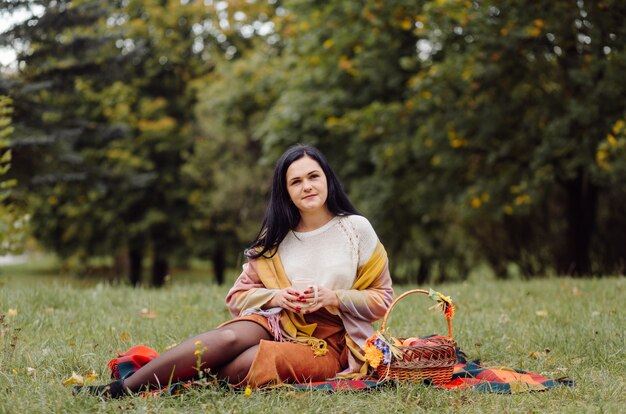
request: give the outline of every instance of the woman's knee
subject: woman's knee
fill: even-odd
[[[269,339],[270,337],[266,330],[256,323],[247,321],[242,321],[238,322],[234,322],[219,328],[215,331],[218,335],[219,346],[227,349],[238,348],[242,347],[242,351],[252,346],[256,345],[263,339]],[[216,344],[206,344],[213,346]]]

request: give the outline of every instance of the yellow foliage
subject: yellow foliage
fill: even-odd
[[[406,19],[404,19],[401,23],[401,27],[402,29],[407,31],[412,29],[413,25],[413,24],[410,20]]]
[[[607,140],[612,147],[615,147],[617,143],[617,141],[615,137],[612,134],[608,134],[607,136]]]
[[[462,139],[454,139],[450,142],[450,146],[453,148],[459,148],[463,147],[466,143],[466,141]]]
[[[334,43],[334,42],[332,38],[330,38],[323,42],[323,46],[325,49],[329,49],[333,47]]]
[[[448,138],[450,142],[450,146],[453,148],[460,148],[466,145],[468,141],[463,138],[458,136],[455,130],[452,129],[448,131]]]
[[[470,201],[470,204],[472,208],[476,209],[480,207],[482,203],[481,199],[477,197],[473,197]]]
[[[358,72],[354,67],[351,60],[350,60],[347,56],[343,55],[340,57],[339,64],[339,68],[353,76],[357,76]]]
[[[605,150],[600,150],[596,152],[596,161],[599,166],[603,169],[607,171],[611,171],[611,166],[609,162],[608,163],[609,153]]]
[[[515,205],[521,205],[526,204],[530,202],[530,196],[526,194],[521,194],[517,196],[514,201]]]
[[[151,99],[142,99],[140,106],[140,110],[143,116],[153,116],[157,114],[157,112],[161,111],[167,107],[168,101],[163,97],[159,97]]]
[[[331,116],[326,119],[326,124],[328,127],[332,127],[340,124],[340,119],[334,116]]]
[[[138,128],[143,132],[161,132],[165,133],[172,130],[176,127],[176,119],[167,116],[154,120],[143,119],[138,121]]]

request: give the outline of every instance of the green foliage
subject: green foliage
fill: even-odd
[[[595,215],[602,201],[597,195],[615,191],[606,172],[598,168],[596,153],[615,122],[623,118],[625,89],[617,74],[625,68],[624,28],[615,17],[626,15],[626,8],[617,2],[571,6],[561,2],[529,6],[509,2],[489,4],[457,3],[450,14],[447,3],[435,2],[424,8],[420,32],[436,48],[422,58],[425,68],[411,80],[414,114],[425,121],[418,132],[439,180],[454,175],[461,186],[453,197],[456,203],[467,206],[460,212],[469,234],[479,241],[491,265],[502,270],[508,261],[516,262],[529,275],[553,269],[560,273],[612,272],[623,267],[623,259],[605,260],[610,251],[602,244],[591,245],[596,224],[607,218]],[[606,267],[592,267],[590,255],[597,257]]]
[[[191,390],[178,397],[145,398],[139,397],[103,402],[91,397],[73,397],[69,386],[61,385],[74,372],[84,377],[93,372],[98,376],[91,384],[104,384],[110,376],[106,364],[117,352],[139,344],[148,345],[160,351],[230,318],[222,301],[227,289],[202,283],[180,284],[160,290],[132,289],[101,284],[81,288],[24,277],[12,283],[0,276],[0,314],[5,315],[4,336],[0,336],[0,394],[0,412],[65,412],[69,413],[134,411],[141,412],[236,412],[251,413],[337,412],[345,413],[386,411],[391,413],[424,412],[474,413],[485,412],[619,412],[626,402],[623,390],[625,380],[623,334],[624,309],[621,304],[625,278],[608,278],[592,280],[560,279],[540,279],[527,282],[475,280],[470,283],[452,283],[432,287],[451,296],[460,305],[453,322],[456,340],[471,358],[480,358],[486,364],[507,366],[537,372],[552,378],[566,376],[578,382],[574,388],[558,387],[546,392],[508,395],[484,394],[471,391],[445,391],[419,385],[405,384],[368,392],[297,392],[280,388],[253,392],[250,397],[215,387]],[[424,335],[445,331],[445,324],[440,315],[428,310],[431,304],[427,298],[414,295],[399,302],[389,320],[389,328],[399,335]],[[397,295],[410,286],[396,287]],[[15,341],[15,351],[9,351],[11,341]],[[37,281],[36,289],[25,280]]]
[[[270,184],[271,167],[260,163],[262,147],[254,131],[263,115],[266,102],[271,102],[276,74],[258,71],[259,61],[265,59],[260,53],[256,59],[240,60],[219,70],[207,80],[207,87],[201,88],[196,109],[199,129],[202,135],[196,142],[194,153],[188,160],[186,171],[195,188],[189,195],[197,214],[193,222],[197,253],[204,255],[216,253],[219,246],[229,254],[229,264],[234,264],[236,256],[254,238],[262,220],[263,207]]]
[[[20,171],[28,178],[23,187],[31,199],[35,235],[46,245],[79,266],[93,255],[119,255],[129,251],[132,261],[138,262],[149,247],[153,261],[153,284],[161,284],[167,272],[167,260],[188,251],[183,235],[190,209],[187,199],[188,189],[180,171],[186,155],[191,152],[193,108],[195,97],[191,83],[211,70],[212,65],[195,44],[212,41],[212,33],[198,29],[204,21],[205,6],[197,2],[186,4],[174,1],[107,3],[69,2],[46,3],[42,16],[34,19],[36,30],[25,24],[12,31],[13,41],[29,41],[29,49],[19,57],[22,61],[18,76],[23,86],[10,89],[37,111],[20,111],[17,117],[24,127],[16,137],[16,145],[23,141],[22,158],[32,158],[35,151],[47,152],[43,165],[24,164]],[[49,139],[29,145],[38,131],[51,131]],[[35,87],[39,95],[30,99],[28,93]]]
[[[291,75],[263,125],[264,141],[276,153],[293,142],[304,141],[320,146],[338,168],[358,206],[370,217],[393,258],[394,276],[420,281],[433,277],[464,278],[470,268],[486,261],[500,276],[508,276],[511,263],[525,276],[548,272],[583,274],[622,271],[625,255],[611,246],[623,245],[624,219],[615,213],[623,181],[620,168],[611,164],[621,151],[614,129],[619,130],[624,114],[624,83],[619,79],[625,65],[624,28],[618,16],[626,16],[626,10],[620,2],[571,5],[562,1],[528,6],[510,2],[429,1],[357,2],[331,1],[322,5],[305,2],[286,2],[294,22],[283,31],[285,38],[284,67]],[[594,243],[600,237],[610,238],[611,243]],[[612,230],[605,226],[608,221],[618,225]],[[599,225],[606,233],[595,232]]]
[[[11,166],[12,152],[10,146],[10,136],[14,130],[11,124],[11,117],[13,112],[12,101],[9,97],[0,95],[0,256],[5,254],[21,252],[27,233],[26,227],[28,219],[21,210],[11,198],[12,190],[16,185],[16,179],[7,179],[6,176]]]
[[[47,246],[80,264],[93,256],[127,254],[136,265],[148,251],[162,277],[168,261],[194,255],[212,259],[217,270],[235,264],[243,248],[258,228],[272,162],[290,145],[301,141],[318,146],[329,156],[357,207],[371,220],[390,255],[393,277],[403,281],[460,280],[485,263],[499,276],[563,273],[581,274],[622,272],[626,261],[625,165],[626,137],[625,83],[626,57],[623,1],[526,3],[512,1],[400,0],[189,2],[167,0],[109,2],[63,1],[0,2],[8,10],[28,4],[43,7],[43,14],[2,34],[1,43],[21,47],[19,72],[2,80],[0,90],[13,96],[15,108],[11,176],[19,181],[12,197],[33,209],[33,232]]]

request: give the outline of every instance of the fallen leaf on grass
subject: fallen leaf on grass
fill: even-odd
[[[535,312],[537,316],[542,317],[547,317],[548,315],[548,311],[544,309],[540,309],[542,310],[538,310]]]
[[[27,367],[27,369],[26,369],[28,374],[30,375],[34,375],[36,373],[36,369],[31,367]]]
[[[125,342],[129,342],[131,339],[130,335],[128,332],[124,331],[120,333],[119,338],[121,341]]]
[[[143,318],[154,319],[158,316],[158,313],[156,311],[150,310],[146,308],[143,308],[141,311],[141,315]]]
[[[93,371],[89,373],[88,373],[85,378],[85,383],[87,383],[97,379],[98,378],[98,374]]]
[[[544,357],[550,353],[550,349],[548,348],[546,348],[542,351],[537,351],[531,352],[530,351],[529,356],[536,359]]]
[[[17,309],[13,309],[12,308],[8,309],[6,316],[9,317],[14,317],[18,315]]]
[[[84,379],[81,375],[77,374],[73,371],[71,377],[64,381],[62,385],[84,385]]]

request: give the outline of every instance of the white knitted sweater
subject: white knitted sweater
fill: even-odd
[[[304,232],[290,231],[279,246],[278,251],[287,276],[291,280],[307,278],[313,280],[316,284],[333,290],[342,289],[350,289],[356,276],[358,268],[367,262],[376,247],[378,238],[372,226],[365,217],[357,215],[335,217],[323,226],[312,231]]]

